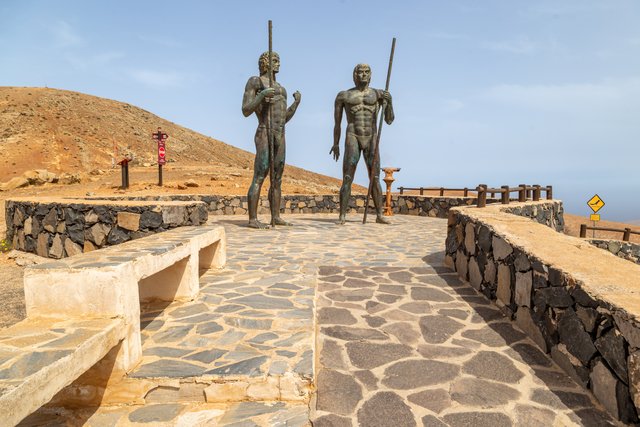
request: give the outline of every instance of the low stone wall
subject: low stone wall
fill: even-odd
[[[551,200],[540,203],[519,203],[515,206],[507,205],[502,208],[502,211],[508,213],[528,218],[547,226],[559,232],[564,231],[564,219],[563,214],[564,212],[562,202],[555,200]]]
[[[79,199],[70,198],[54,199],[15,199],[6,201],[7,239],[13,243],[13,248],[51,258],[60,258],[120,243],[179,226],[202,224],[206,222],[208,213],[212,215],[247,215],[247,196],[181,195],[161,196],[119,196]],[[469,197],[441,197],[392,195],[392,209],[393,213],[446,218],[450,207],[474,205],[477,199]],[[280,211],[285,214],[328,213],[339,213],[339,197],[335,195],[288,195],[282,197]],[[348,213],[364,213],[365,195],[355,195],[350,198]],[[258,214],[269,215],[269,202],[267,197],[261,197]]]
[[[208,216],[206,205],[201,202],[147,202],[61,199],[25,199],[11,199],[5,202],[6,211],[7,239],[13,243],[13,248],[47,257],[58,259],[135,239],[176,227],[190,225],[200,225],[206,223]]]
[[[446,243],[445,263],[473,287],[492,300],[575,380],[590,390],[612,415],[625,422],[637,422],[640,405],[640,288],[640,267],[598,249],[583,240],[556,232],[551,228],[514,215],[509,212],[537,211],[535,219],[546,224],[539,212],[562,212],[547,202],[531,202],[508,207],[493,206],[482,209],[464,208],[450,210]]]
[[[470,197],[445,197],[423,196],[392,195],[392,211],[397,214],[403,214],[446,218],[450,207],[467,206],[476,203],[476,198]],[[208,211],[213,215],[240,215],[247,214],[247,196],[220,196],[192,194],[194,195],[140,196],[108,197],[107,200],[162,201],[201,201],[206,203]],[[339,213],[339,195],[283,195],[280,208],[281,214],[330,213]],[[349,213],[363,213],[366,195],[352,195],[349,201]],[[262,196],[259,201],[258,214],[269,214],[269,198]],[[488,200],[487,203],[494,203],[498,200]],[[373,207],[373,203],[370,199],[370,206]]]
[[[635,243],[627,242],[616,240],[594,239],[587,239],[591,244],[599,248],[604,249],[621,258],[635,263],[640,264],[640,245]]]

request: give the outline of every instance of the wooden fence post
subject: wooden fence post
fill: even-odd
[[[629,228],[625,228],[624,231],[623,237],[623,241],[629,241],[630,239],[631,229]]]
[[[518,197],[519,197],[518,201],[521,202],[526,202],[526,184],[520,184],[519,187]]]
[[[478,208],[482,208],[486,206],[487,187],[485,184],[481,184],[476,188],[477,194],[477,206]]]
[[[508,185],[505,185],[501,186],[502,190],[503,190],[501,196],[501,203],[504,204],[509,204],[509,195],[510,197],[509,191],[509,187]]]
[[[587,229],[587,225],[585,224],[581,224],[580,227],[580,237],[582,238],[586,238]]]
[[[552,186],[550,185],[549,184],[546,188],[546,199],[549,200],[553,200]]]
[[[533,194],[533,201],[539,201],[540,197],[540,190],[541,186],[537,184],[533,185],[534,189]]]

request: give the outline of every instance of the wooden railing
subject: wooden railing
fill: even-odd
[[[632,230],[629,228],[619,229],[615,228],[601,227],[589,226],[585,224],[580,224],[580,238],[586,238],[587,230],[601,231],[618,232],[623,233],[622,241],[629,241],[632,234],[640,235],[640,232]]]
[[[465,187],[466,188],[455,188],[433,187],[417,187],[413,188],[407,187],[398,187],[399,191],[402,196],[405,190],[410,191],[419,191],[419,195],[424,195],[424,191],[439,191],[439,196],[444,196],[445,191],[454,191],[458,192],[462,191],[464,197],[468,197],[469,192],[469,188]]]
[[[491,197],[494,198],[496,194],[501,194],[501,204],[509,204],[510,198],[510,193],[517,192],[518,194],[518,202],[524,202],[530,199],[534,201],[539,201],[542,190],[546,192],[546,200],[553,200],[552,186],[547,186],[543,187],[539,185],[535,185],[529,186],[525,184],[521,184],[517,187],[501,186],[501,188],[490,188],[485,184],[480,184],[476,189],[478,194],[477,199],[477,207],[485,207],[486,203],[487,193],[491,194]]]
[[[510,193],[518,192],[518,202],[524,202],[529,199],[536,201],[540,200],[541,191],[545,191],[547,200],[553,200],[552,186],[529,185],[521,184],[517,187],[502,186],[499,188],[490,188],[485,184],[480,184],[474,190],[470,190],[468,187],[460,188],[430,187],[398,187],[401,196],[406,191],[419,191],[419,195],[424,195],[424,191],[437,191],[440,196],[444,196],[445,192],[449,191],[463,192],[463,197],[468,197],[470,191],[474,191],[477,193],[477,207],[486,207],[487,194],[490,194],[491,198],[495,198],[496,194],[501,194],[501,204],[509,204],[510,198]]]

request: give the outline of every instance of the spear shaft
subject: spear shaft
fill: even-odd
[[[279,210],[279,206],[275,207],[273,205],[275,198],[274,175],[275,175],[274,166],[275,161],[274,154],[274,146],[273,135],[271,127],[271,119],[272,107],[271,102],[269,102],[267,116],[267,131],[269,155],[269,177],[270,181],[269,200],[271,211],[271,227],[275,227],[275,223],[274,208]],[[268,50],[269,54],[268,63],[268,67],[269,87],[273,87],[273,75],[272,52],[272,21],[268,20]]]
[[[381,133],[383,124],[384,114],[386,107],[386,101],[384,101],[382,106],[377,134],[373,156],[369,173],[369,184],[365,204],[365,209],[363,219],[363,224],[366,223],[369,201],[373,189],[375,173],[379,167],[379,166],[375,164],[379,154],[379,146]],[[394,36],[392,43],[386,79],[385,91],[389,91],[390,80],[394,55],[396,40]]]

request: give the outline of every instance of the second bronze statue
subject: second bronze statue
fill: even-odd
[[[345,150],[343,162],[343,180],[340,192],[340,210],[338,223],[343,225],[346,221],[346,216],[353,181],[357,165],[361,156],[364,155],[365,163],[372,179],[372,195],[376,213],[376,222],[384,224],[390,223],[383,215],[382,193],[379,180],[380,162],[379,153],[374,150],[378,131],[376,121],[379,109],[384,107],[384,119],[387,124],[391,124],[394,119],[394,115],[391,95],[388,91],[370,88],[371,68],[366,64],[359,64],[354,68],[353,75],[355,87],[338,93],[335,101],[334,112],[334,121],[333,145],[330,151],[336,161],[340,158],[340,151],[339,144],[343,112],[346,112],[347,126],[345,138]]]
[[[301,99],[301,95],[297,90],[293,95],[294,101],[287,109],[287,91],[276,80],[276,75],[279,71],[280,65],[280,59],[278,54],[273,51],[271,56],[272,76],[269,75],[269,52],[265,52],[260,57],[258,61],[260,76],[254,76],[249,79],[245,88],[242,105],[242,112],[246,118],[254,112],[258,120],[258,125],[254,139],[256,148],[253,179],[248,191],[248,200],[249,226],[255,228],[269,228],[267,224],[257,221],[257,209],[262,185],[269,171],[270,162],[273,161],[273,174],[269,190],[269,200],[272,222],[276,225],[292,225],[280,218],[280,207],[282,179],[285,163],[286,142],[285,137],[285,125],[294,115]],[[269,154],[269,131],[273,142],[273,160]]]

